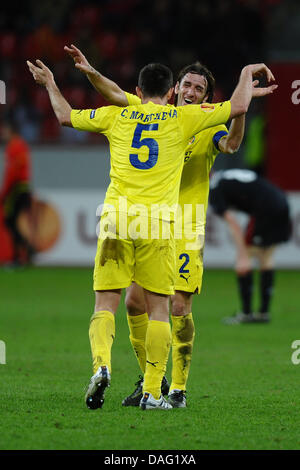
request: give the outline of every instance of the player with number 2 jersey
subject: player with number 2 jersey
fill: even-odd
[[[209,189],[209,175],[216,157],[220,151],[218,144],[221,138],[229,134],[226,126],[221,124],[202,131],[194,135],[189,139],[185,141],[185,148],[184,165],[180,182],[179,203],[175,228],[176,258],[176,271],[175,290],[193,293],[200,293],[201,289],[203,272],[203,250]],[[141,101],[138,96],[125,92],[129,105],[140,105]],[[208,114],[215,108],[215,104],[206,103],[196,106]],[[175,109],[180,112],[188,107],[182,106]]]

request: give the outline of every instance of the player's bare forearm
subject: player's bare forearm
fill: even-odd
[[[238,253],[247,256],[247,249],[244,238],[243,232],[241,228],[239,223],[237,222],[236,218],[232,213],[231,211],[226,210],[223,215],[224,220],[227,222],[231,235],[237,249]]]
[[[73,44],[70,47],[65,45],[64,49],[70,56],[75,62],[75,67],[85,74],[95,89],[111,104],[124,107],[128,105],[128,101],[124,92],[117,84],[103,75],[91,66],[84,54]]]
[[[72,127],[71,118],[71,112],[72,108],[66,100],[62,95],[60,91],[55,82],[53,74],[49,68],[41,61],[37,60],[35,65],[28,61],[27,62],[28,67],[33,76],[34,80],[40,85],[44,86],[47,90],[51,103],[53,109],[60,124],[63,125]]]
[[[237,86],[234,91],[230,101],[231,101],[231,112],[230,119],[246,113],[252,98],[252,74],[249,68],[244,67],[241,73],[239,81]]]
[[[46,88],[48,92],[52,107],[57,118],[60,124],[64,126],[73,127],[71,121],[71,113],[72,109],[70,105],[61,93],[55,82],[51,83]]]
[[[107,101],[111,104],[122,107],[128,106],[128,101],[124,91],[114,82],[103,75],[92,67],[91,66],[91,71],[87,73],[87,77],[94,87],[105,99]]]
[[[245,124],[245,114],[240,115],[242,116],[238,116],[231,121],[229,132],[226,136],[221,139],[219,143],[219,147],[222,153],[232,154],[238,151],[244,136]]]

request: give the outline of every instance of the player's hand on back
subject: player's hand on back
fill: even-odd
[[[92,72],[93,69],[84,55],[76,46],[72,44],[70,47],[66,46],[64,46],[64,50],[68,53],[75,63],[75,67],[77,68],[84,73],[88,73]]]

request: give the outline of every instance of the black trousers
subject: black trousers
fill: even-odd
[[[20,262],[22,258],[22,253],[25,255],[26,261],[30,261],[31,257],[33,253],[33,249],[27,239],[23,236],[18,227],[18,218],[20,214],[24,211],[29,211],[31,207],[31,193],[28,191],[15,194],[12,190],[12,194],[7,196],[5,201],[4,220],[5,224],[11,235],[13,246],[13,262]]]

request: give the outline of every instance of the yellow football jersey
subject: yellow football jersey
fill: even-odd
[[[193,232],[204,233],[203,231],[206,220],[206,214],[208,202],[209,186],[209,174],[219,151],[213,142],[214,136],[221,131],[221,135],[226,135],[228,131],[225,125],[219,125],[202,131],[191,138],[186,146],[184,166],[182,174],[180,186],[179,203],[183,214],[187,212],[190,206],[192,213],[190,216],[192,220],[191,228]]]
[[[108,106],[92,110],[71,110],[71,121],[74,128],[87,131],[102,133],[108,138],[111,158],[110,184],[106,193],[105,204],[111,206],[111,210],[129,211],[130,206],[139,207],[139,214],[152,215],[153,207],[164,205],[169,208],[177,205],[186,143],[194,135],[206,128],[224,123],[228,120],[231,109],[230,101],[208,106],[201,105],[191,105],[180,107],[158,105],[150,101],[145,104],[138,104],[122,108],[115,106]],[[174,220],[174,215],[171,211],[169,219]]]

